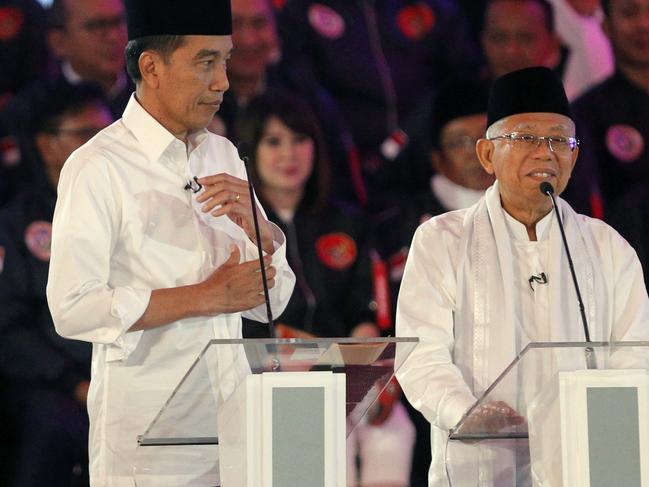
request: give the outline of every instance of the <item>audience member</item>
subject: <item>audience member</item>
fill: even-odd
[[[115,118],[120,117],[134,88],[126,75],[124,51],[127,39],[125,14],[122,0],[54,0],[48,11],[49,24],[48,41],[49,46],[60,63],[60,76],[72,85],[82,81],[97,83],[102,88]]]
[[[534,66],[546,66],[554,69],[558,67],[561,57],[560,42],[555,32],[554,17],[551,5],[545,0],[490,0],[486,8],[482,36],[482,46],[486,58],[489,78],[493,79],[513,71]]]
[[[287,236],[287,253],[289,262],[296,275],[296,286],[285,311],[277,319],[279,332],[284,336],[305,336],[305,332],[312,336],[337,337],[347,336],[364,337],[378,336],[379,332],[374,323],[371,268],[369,254],[368,224],[359,213],[330,201],[327,157],[317,123],[306,104],[288,94],[274,92],[253,100],[240,122],[238,136],[251,142],[251,175],[260,198],[268,212],[269,219],[279,225]],[[348,485],[404,487],[408,485],[414,431],[403,406],[398,401],[384,422],[378,425],[363,424],[358,426],[348,441]],[[246,324],[243,336],[259,336],[266,332],[257,325]],[[360,457],[360,473],[355,469],[357,453]]]
[[[126,30],[122,0],[55,0],[47,12],[49,26],[47,34],[48,43],[59,62],[56,73],[48,79],[40,79],[15,96],[0,112],[0,124],[11,138],[24,158],[30,158],[31,144],[29,130],[30,121],[35,112],[35,98],[52,83],[63,83],[73,85],[82,82],[91,82],[101,87],[113,117],[118,119],[135,87],[127,78],[124,68],[124,50],[126,43]],[[27,172],[23,167],[13,167],[10,172],[13,177],[10,188],[20,192],[25,184]]]
[[[225,134],[232,139],[236,138],[234,128],[238,114],[245,108],[250,99],[270,89],[283,89],[297,93],[306,100],[317,117],[324,136],[330,158],[332,185],[336,196],[353,203],[363,203],[367,197],[359,166],[355,158],[353,140],[346,127],[339,109],[329,94],[317,85],[307,84],[297,79],[289,72],[279,69],[278,62],[281,55],[274,11],[270,0],[232,0],[233,28],[233,43],[235,47],[228,65],[230,88],[225,94],[219,113],[215,116],[215,124],[220,120],[225,129]]]
[[[283,65],[305,81],[317,82],[329,92],[339,105],[350,128],[360,152],[364,177],[371,185],[382,164],[380,156],[392,157],[392,141],[402,146],[406,138],[400,130],[410,126],[412,117],[416,119],[424,100],[433,93],[443,80],[470,78],[477,72],[477,52],[467,33],[465,21],[455,3],[448,0],[424,0],[416,3],[406,0],[379,0],[372,2],[359,2],[344,0],[288,0],[279,15],[283,47]]]
[[[13,414],[18,420],[19,441],[14,485],[18,487],[41,486],[70,486],[73,479],[83,474],[87,485],[87,448],[88,420],[85,403],[89,382],[91,348],[87,343],[65,340],[56,334],[46,301],[45,292],[49,265],[51,226],[59,174],[66,158],[112,120],[100,90],[94,86],[58,84],[37,96],[35,107],[39,117],[34,117],[31,134],[36,156],[32,161],[34,177],[30,183],[0,215],[0,226],[7,237],[3,254],[4,266],[0,273],[0,372],[8,387],[8,396]]]
[[[486,124],[487,92],[485,86],[476,82],[443,86],[432,107],[435,117],[429,131],[432,144],[429,161],[435,173],[429,180],[429,188],[377,215],[375,232],[381,239],[377,243],[381,256],[387,265],[393,317],[396,309],[396,301],[411,240],[418,226],[430,218],[445,212],[470,207],[484,195],[484,190],[494,182],[494,177],[485,171],[477,158],[475,147],[477,140],[485,136]],[[410,486],[426,485],[431,456],[429,424],[419,412],[409,407],[410,415],[417,429],[417,439],[413,456],[413,465]]]
[[[563,44],[568,50],[567,57],[562,77],[568,99],[573,100],[589,88],[602,81],[613,73],[614,67],[614,61],[610,42],[603,31],[602,26],[603,15],[598,0],[547,0],[553,7],[557,33]]]
[[[649,183],[649,149],[646,144],[649,139],[649,0],[604,0],[602,4],[605,16],[603,26],[612,43],[616,64],[616,73],[590,90],[573,103],[579,137],[592,143],[583,147],[567,197],[575,206],[583,211],[599,217],[606,216],[609,207],[616,204],[617,200],[637,185]]]

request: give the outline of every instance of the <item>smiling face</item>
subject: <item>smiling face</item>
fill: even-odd
[[[220,106],[224,93],[229,87],[226,72],[226,64],[232,48],[231,36],[186,36],[182,45],[171,54],[167,60],[154,51],[145,51],[140,58],[140,69],[143,81],[138,87],[138,99],[149,113],[178,138],[185,141],[188,132],[207,127]]]
[[[284,124],[281,120],[272,115],[266,123],[256,150],[256,162],[258,175],[264,190],[277,191],[295,193],[301,193],[313,171],[314,163],[314,143],[313,139],[304,134],[297,133]]]
[[[489,140],[481,139],[478,143],[477,150],[480,161],[487,172],[494,175],[498,181],[503,208],[515,218],[524,223],[539,219],[550,211],[551,205],[549,198],[540,192],[539,187],[542,182],[547,181],[553,185],[556,194],[560,194],[567,185],[578,154],[578,149],[565,153],[557,153],[550,150],[547,141],[542,141],[535,150],[522,150],[506,139]],[[568,117],[553,113],[523,113],[507,117],[493,124],[488,131],[490,138],[514,132],[524,133],[542,136],[574,137],[575,133],[574,123]]]

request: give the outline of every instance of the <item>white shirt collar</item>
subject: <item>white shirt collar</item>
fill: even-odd
[[[449,210],[455,210],[467,208],[477,203],[484,194],[484,190],[478,190],[470,189],[455,183],[450,180],[442,174],[436,174],[431,179],[431,189],[433,193],[444,207]]]
[[[123,123],[134,135],[143,148],[147,158],[151,161],[159,160],[163,154],[174,142],[183,143],[178,139],[143,108],[137,100],[134,93],[132,94],[122,116]],[[191,133],[188,137],[189,153],[201,145],[207,139],[208,133],[206,129],[202,129]]]
[[[509,232],[513,239],[519,241],[530,241],[526,226],[513,217],[501,206]],[[536,229],[537,241],[541,241],[548,237],[548,231],[554,215],[554,211],[552,209],[548,214],[541,219],[536,225]]]

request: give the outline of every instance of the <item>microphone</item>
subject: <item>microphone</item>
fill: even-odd
[[[247,177],[255,231],[259,262],[260,262],[262,282],[269,328],[269,334],[271,338],[276,338],[275,332],[274,321],[271,308],[268,288],[261,244],[261,239],[254,194],[254,190],[248,166],[250,149],[248,143],[244,142],[240,142],[237,147],[238,155],[243,162]]]
[[[541,284],[545,284],[548,282],[546,274],[543,272],[539,273],[541,274],[536,275],[532,275],[528,280],[531,289],[534,293],[534,289],[533,284],[536,283]]]
[[[558,221],[563,243],[565,249],[570,270],[578,301],[586,342],[590,343],[591,341],[585,310],[572,260],[568,246],[563,225],[560,214],[558,210],[554,196],[554,188],[549,182],[545,181],[541,183],[539,188],[541,193],[550,197],[554,211]]]
[[[184,190],[190,190],[194,193],[198,193],[202,188],[202,186],[198,181],[197,175],[192,178],[194,179],[188,179],[186,185],[184,186]]]

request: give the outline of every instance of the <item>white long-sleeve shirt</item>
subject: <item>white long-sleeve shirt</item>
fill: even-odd
[[[231,243],[239,247],[243,261],[257,259],[257,249],[242,230],[226,216],[214,217],[201,211],[195,194],[184,189],[187,179],[225,172],[245,180],[245,170],[233,144],[204,130],[190,136],[187,145],[178,140],[143,109],[133,96],[121,119],[102,131],[70,157],[61,174],[53,225],[52,250],[47,295],[56,329],[63,337],[93,342],[92,374],[88,405],[91,424],[89,446],[91,486],[133,486],[133,470],[137,435],[142,434],[203,347],[213,338],[240,338],[242,316],[265,322],[265,305],[242,313],[186,319],[145,331],[127,332],[142,315],[148,304],[152,290],[198,283],[206,278],[229,257]],[[271,263],[277,270],[276,284],[270,293],[274,313],[279,315],[290,298],[294,283],[294,276],[285,259],[284,235],[273,225],[275,248]],[[246,363],[238,365],[245,374]]]
[[[397,336],[419,337],[420,342],[396,374],[407,398],[431,423],[432,462],[429,477],[429,487],[447,486],[447,470],[453,478],[453,484],[469,487],[501,485],[499,476],[515,474],[498,463],[498,456],[491,457],[487,447],[456,442],[447,446],[448,432],[482,393],[492,384],[529,341],[585,341],[575,293],[566,261],[556,220],[551,213],[537,224],[538,242],[529,242],[525,227],[511,217],[501,208],[497,182],[479,203],[468,209],[450,212],[431,219],[419,227],[413,239],[399,295],[396,323]],[[558,198],[588,317],[591,336],[594,341],[648,340],[649,302],[640,264],[634,251],[613,229],[601,221],[576,214],[566,203]],[[531,290],[528,283],[529,275],[546,273],[548,282]]]

